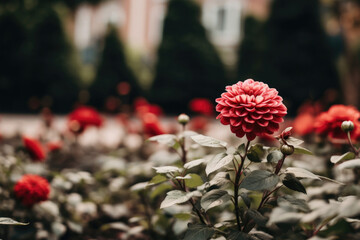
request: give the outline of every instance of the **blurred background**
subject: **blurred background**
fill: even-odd
[[[335,103],[343,103],[360,107],[360,1],[353,0],[134,0],[0,0],[0,113],[38,113],[45,107],[56,113],[67,113],[79,105],[91,105],[103,112],[110,113],[129,112],[135,99],[142,97],[162,107],[167,114],[176,114],[189,111],[189,102],[195,98],[206,98],[213,102],[224,90],[227,85],[250,78],[264,82],[277,89],[288,107],[291,116],[305,103],[317,103],[325,108]]]

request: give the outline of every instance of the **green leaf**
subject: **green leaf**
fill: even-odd
[[[353,226],[345,220],[344,219],[340,219],[335,223],[330,225],[327,228],[323,228],[317,235],[320,237],[324,238],[324,237],[329,239],[330,238],[333,236],[337,236],[339,240],[340,239],[351,239],[351,236],[350,238],[346,237],[352,232],[356,232],[356,230],[354,230]],[[356,239],[358,238],[354,238],[352,239]]]
[[[278,204],[280,207],[289,208],[293,208],[300,211],[305,212],[305,213],[310,212],[310,208],[307,203],[304,199],[300,199],[293,197],[295,196],[288,195],[284,195],[286,196],[282,196],[277,199]]]
[[[174,146],[177,141],[177,137],[175,135],[169,134],[164,134],[160,135],[154,136],[148,139],[150,141],[157,141],[158,143],[165,144],[171,147]]]
[[[208,240],[215,232],[215,230],[205,225],[201,224],[190,224],[189,223],[188,228],[185,234],[184,240]]]
[[[168,180],[167,177],[161,174],[158,174],[154,176],[148,183],[148,185],[154,185],[160,183],[161,183]]]
[[[184,168],[186,169],[190,169],[197,166],[201,164],[206,160],[202,159],[197,159],[192,161],[191,161],[185,164],[184,163]]]
[[[284,156],[282,152],[278,150],[273,150],[275,151],[270,152],[267,157],[267,161],[270,163],[276,163],[284,157],[282,156]]]
[[[245,178],[240,185],[240,188],[244,188],[250,190],[260,191],[265,190],[269,190],[276,186],[279,181],[279,176],[272,173],[268,171],[262,170],[255,170],[252,172],[247,176]]]
[[[299,180],[297,179],[293,173],[286,173],[284,180],[282,181],[285,186],[290,189],[296,191],[301,192],[305,194],[306,194],[306,190]]]
[[[225,154],[227,153],[220,153],[214,156],[207,164],[205,171],[207,175],[225,166],[231,162],[233,160],[234,156],[230,154],[228,155]]]
[[[319,176],[320,180],[324,180],[338,184],[343,185],[347,185],[343,183],[330,178],[329,178],[322,176],[319,175],[318,178]]]
[[[263,157],[264,157],[265,153],[265,152],[264,148],[262,144],[256,144],[251,146],[247,154],[247,157],[250,161],[255,162],[261,162]]]
[[[273,209],[270,215],[269,224],[273,224],[273,223],[277,224],[278,223],[282,223],[293,224],[297,222],[303,217],[304,217],[304,213],[292,212],[289,211],[289,209],[285,209],[278,207]]]
[[[294,154],[302,154],[313,155],[313,153],[309,150],[305,148],[297,146],[295,146],[294,149]]]
[[[289,167],[285,170],[285,173],[292,173],[298,178],[305,178],[321,180],[319,177],[319,176],[316,175],[307,170],[301,168]]]
[[[350,160],[342,163],[338,165],[338,169],[342,170],[345,169],[349,169],[360,168],[360,159],[352,159],[354,160]]]
[[[254,209],[248,209],[246,213],[247,214],[248,214],[253,221],[259,226],[264,227],[266,225],[267,219],[267,218],[262,215],[261,214],[261,213]]]
[[[336,164],[342,161],[346,160],[350,160],[355,158],[355,154],[352,152],[348,152],[342,155],[335,155],[331,156],[330,161],[335,164]]]
[[[209,181],[210,186],[214,186],[214,185],[218,187],[221,187],[226,184],[229,183],[229,177],[230,179],[229,173],[225,172],[219,172],[211,179],[210,183]]]
[[[244,143],[240,145],[239,146],[236,151],[239,155],[244,156],[245,152],[245,144]]]
[[[186,194],[187,193],[179,190],[174,190],[169,192],[168,191],[167,195],[161,204],[160,209],[172,206],[173,205],[183,203],[189,200],[190,198],[190,196]]]
[[[191,213],[177,213],[179,214],[174,214],[173,216],[178,219],[182,221],[186,221],[190,220],[191,216],[192,216]]]
[[[248,234],[245,233],[237,230],[233,230],[235,231],[230,232],[229,237],[228,235],[227,240],[248,240],[250,239]]]
[[[241,192],[243,193],[240,193],[240,196],[244,202],[247,207],[250,208],[251,202],[251,200],[245,192]]]
[[[186,174],[190,176],[190,179],[185,179],[185,185],[190,188],[195,188],[203,184],[203,180],[202,179],[199,175],[194,173],[189,173],[191,174]]]
[[[139,182],[141,183],[137,183],[131,186],[130,189],[130,190],[135,192],[145,190],[148,185],[148,182]]]
[[[160,167],[154,167],[152,168],[156,170],[156,173],[158,173],[162,174],[167,173],[180,172],[180,168],[173,166],[164,166]]]
[[[227,202],[231,199],[231,196],[226,192],[228,191],[218,189],[214,189],[206,193],[201,199],[201,207],[206,211],[207,211],[212,208],[223,204]]]
[[[187,179],[191,179],[191,176],[188,174],[184,176],[176,176],[175,179],[179,179],[183,180]]]
[[[171,184],[167,182],[160,184],[152,188],[152,190],[150,194],[150,198],[153,199],[160,195],[161,194],[172,189],[173,188]]]
[[[0,217],[0,225],[27,225],[30,223],[25,223],[19,222],[10,218],[4,217]]]
[[[191,135],[191,139],[195,141],[197,143],[202,146],[209,147],[219,148],[221,147],[223,148],[227,146],[227,143],[223,141],[210,137],[199,134],[198,135],[192,136]]]
[[[295,147],[296,146],[300,145],[305,141],[292,137],[290,137],[286,139],[287,144],[292,145]]]

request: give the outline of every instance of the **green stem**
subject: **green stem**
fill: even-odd
[[[353,144],[351,138],[350,132],[348,130],[347,135],[347,137],[349,144],[351,147],[353,151],[356,155],[358,158],[359,153],[359,149],[356,148]]]
[[[248,141],[245,148],[245,152],[244,156],[241,156],[240,154],[241,160],[241,162],[237,169],[235,167],[236,174],[234,184],[234,202],[235,212],[238,230],[242,231],[241,230],[240,211],[238,199],[239,197],[239,192],[240,180],[242,173],[243,166],[245,161],[246,155],[247,152],[250,144],[250,141]]]
[[[184,165],[187,161],[187,152],[185,146],[185,137],[183,136],[180,143],[181,147],[182,155],[182,161]],[[183,132],[184,134],[185,130],[186,127],[184,123],[182,130],[182,134]]]
[[[353,144],[351,138],[350,131],[347,132],[347,136],[348,142],[349,144],[356,156],[357,157],[359,157],[359,149],[356,148]],[[354,177],[355,177],[354,181],[355,183],[359,182],[360,178],[360,175],[358,169],[353,169]]]
[[[208,225],[205,220],[201,212],[196,206],[195,202],[192,197],[188,200],[190,202],[192,206],[200,220],[202,224]],[[187,152],[185,146],[185,137],[183,137],[181,142],[180,143],[181,150],[182,154],[182,161],[184,165],[187,161]],[[185,183],[185,180],[181,180],[177,179],[177,181],[180,187],[184,192],[188,192],[188,188],[187,190]],[[183,133],[185,130],[185,125],[184,123],[182,130]],[[185,170],[182,174],[183,177],[185,174]],[[208,218],[205,214],[205,218],[208,219]]]

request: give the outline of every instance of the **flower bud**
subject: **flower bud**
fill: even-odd
[[[352,121],[343,121],[341,125],[341,129],[345,132],[349,132],[353,130],[354,129],[354,125]]]
[[[190,120],[189,116],[183,113],[184,114],[180,114],[178,117],[178,122],[183,125],[186,125],[189,121]]]
[[[291,145],[282,145],[280,148],[281,152],[285,155],[290,155],[294,153],[294,147]]]

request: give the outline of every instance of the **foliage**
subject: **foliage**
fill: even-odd
[[[320,22],[319,5],[319,0],[298,0],[289,2],[285,0],[275,0],[271,3],[270,14],[265,23],[252,17],[247,17],[244,24],[245,35],[239,49],[238,76],[239,79],[244,79],[248,77],[254,77],[276,88],[284,99],[289,110],[289,115],[294,115],[299,107],[305,99],[317,100],[322,99],[327,107],[331,103],[323,99],[324,94],[327,89],[339,89],[339,81],[328,41]]]
[[[25,2],[12,7],[4,8],[0,14],[0,29],[6,37],[2,38],[1,45],[5,52],[1,55],[0,62],[0,77],[2,81],[0,88],[2,99],[1,111],[18,111],[25,112],[29,111],[29,104],[31,110],[38,110],[40,106],[47,107],[51,106],[56,112],[64,112],[69,111],[77,98],[80,77],[76,68],[77,64],[73,49],[65,34],[62,23],[58,13],[53,5],[47,4],[38,9],[34,9],[34,6],[30,5],[26,9]],[[6,99],[14,99],[10,103]]]
[[[183,239],[217,239],[222,237],[228,239],[262,239],[251,230],[255,227],[260,234],[267,235],[274,231],[274,221],[278,224],[278,213],[270,211],[274,206],[272,197],[296,203],[308,212],[310,211],[304,200],[285,194],[291,190],[307,194],[301,179],[306,178],[320,180],[318,176],[306,170],[294,168],[289,168],[284,171],[280,170],[285,160],[296,149],[303,149],[299,153],[312,154],[309,150],[299,146],[303,141],[288,136],[292,128],[288,128],[278,137],[282,147],[267,147],[260,144],[250,145],[250,141],[241,144],[235,148],[223,141],[192,132],[185,131],[177,136],[168,134],[156,136],[149,139],[151,141],[157,141],[168,146],[179,153],[182,163],[177,162],[173,165],[154,168],[157,174],[147,185],[154,191],[166,181],[170,182],[174,189],[168,192],[160,207],[165,210],[179,205],[190,204],[195,217],[190,222]],[[192,149],[196,149],[195,145],[200,145],[208,149],[210,154],[199,159],[188,159]],[[195,180],[194,176],[202,178],[198,185],[189,185],[191,180]],[[221,220],[224,213],[227,217],[226,221]],[[292,148],[292,152],[283,149],[287,147]],[[191,138],[195,143],[190,143],[187,138]],[[201,164],[206,164],[205,173],[203,168]],[[282,236],[277,231],[277,238]],[[270,221],[268,217],[271,212]],[[291,218],[295,217],[289,214]]]
[[[281,94],[285,100],[289,101],[292,115],[305,99],[320,99],[326,88],[337,88],[339,83],[336,71],[331,54],[330,49],[320,22],[319,7],[319,1],[307,0],[301,0],[290,2],[283,0],[275,0],[271,7],[271,12],[266,26],[269,50],[267,61],[268,64],[267,69],[266,82],[277,89]],[[298,87],[294,88],[295,84]]]
[[[265,26],[264,22],[252,16],[247,16],[244,21],[244,36],[238,49],[237,74],[237,79],[246,79],[252,77],[256,79],[265,79],[266,76],[262,76],[263,70],[266,66],[265,53],[266,53],[267,43],[265,35]]]
[[[90,104],[100,109],[105,109],[106,102],[110,97],[117,98],[125,104],[131,104],[135,98],[141,96],[142,92],[132,71],[127,64],[124,49],[118,36],[118,32],[115,26],[109,26],[107,35],[104,40],[104,47],[101,59],[98,68],[96,77],[89,90],[90,94]],[[122,87],[125,83],[129,85]],[[130,89],[123,89],[125,87]],[[120,85],[120,83],[124,84]],[[125,92],[121,91],[125,90]]]
[[[219,95],[221,90],[226,82],[226,79],[224,67],[216,51],[207,38],[204,27],[200,24],[200,10],[198,5],[192,0],[170,0],[168,7],[167,14],[164,21],[163,38],[158,50],[158,56],[156,68],[156,73],[151,91],[151,95],[152,101],[161,105],[169,113],[175,113],[187,111],[188,104],[192,99],[198,97],[211,99],[215,96]]]

